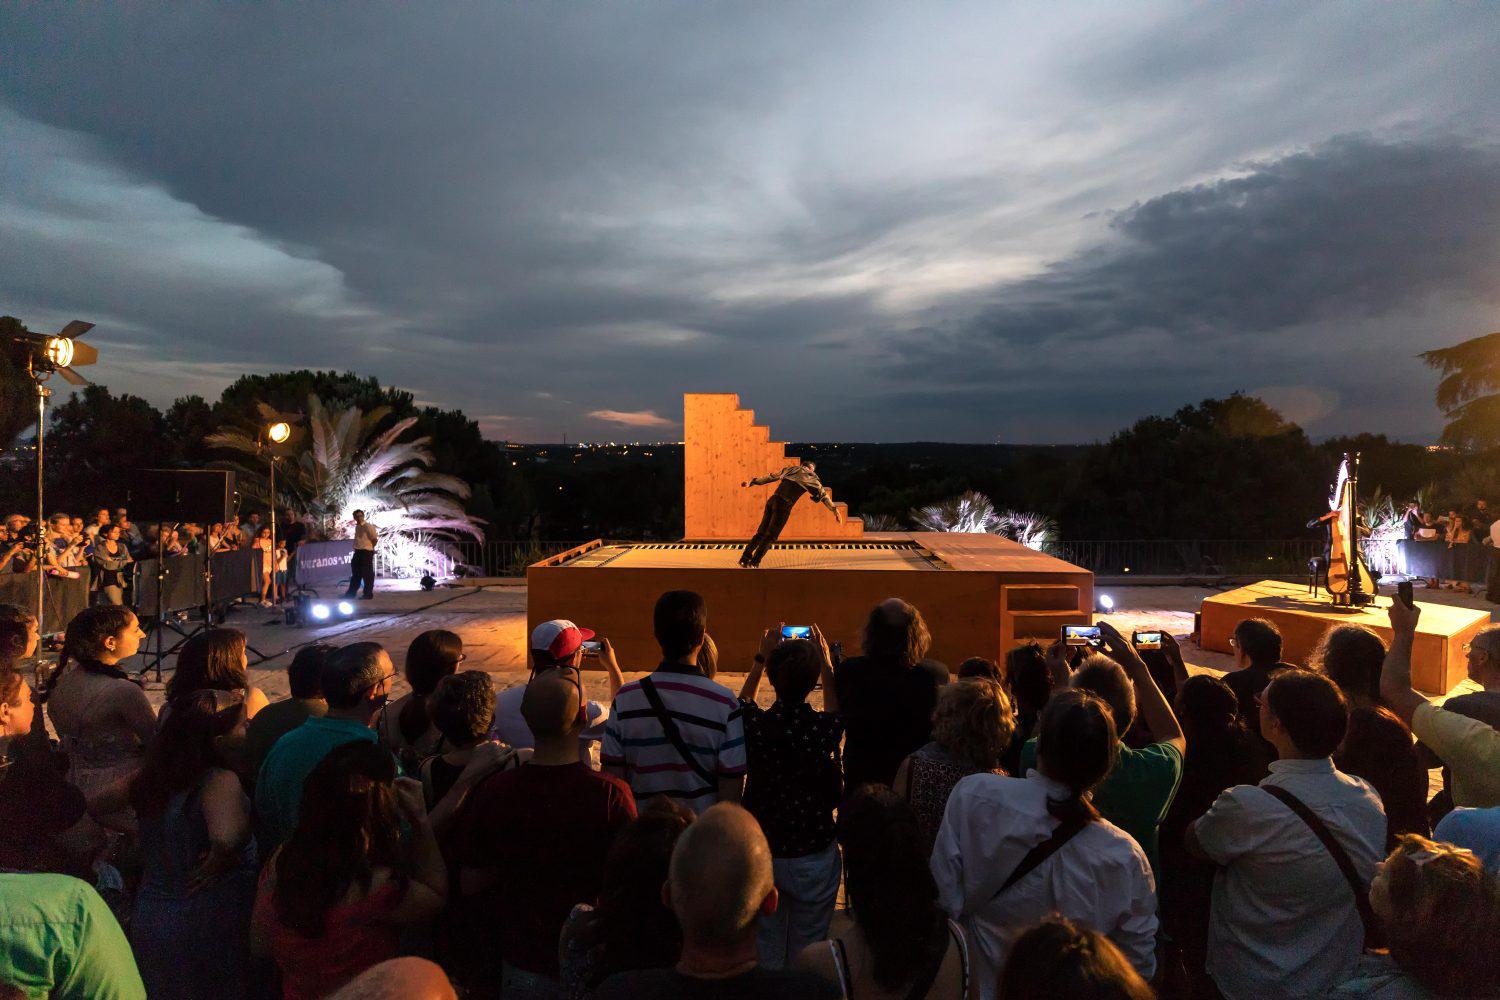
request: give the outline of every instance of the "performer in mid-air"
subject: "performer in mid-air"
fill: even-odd
[[[815,473],[815,462],[788,466],[775,473],[755,478],[741,483],[742,488],[778,482],[777,488],[766,501],[762,520],[754,536],[745,546],[739,561],[740,567],[756,567],[783,530],[795,504],[805,494],[810,494],[815,502],[823,503],[843,523],[843,518]]]

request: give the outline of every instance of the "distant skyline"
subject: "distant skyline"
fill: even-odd
[[[1443,425],[1419,351],[1500,329],[1500,8],[1482,4],[895,3],[736,4],[651,1],[632,4],[8,5],[0,10],[0,310],[46,331],[76,317],[96,323],[97,381],[163,405],[190,392],[213,398],[239,374],[306,367],[354,370],[473,416],[490,437],[528,442],[678,439],[683,391],[732,391],[784,440],[1069,443],[1102,439],[1139,418],[1238,390],[1259,394],[1318,438],[1364,430],[1427,443]]]

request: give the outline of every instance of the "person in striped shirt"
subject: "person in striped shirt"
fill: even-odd
[[[707,613],[703,598],[695,592],[682,590],[663,593],[654,609],[654,632],[664,659],[649,676],[622,686],[616,695],[604,736],[601,757],[603,769],[627,781],[639,803],[657,795],[669,795],[699,813],[720,801],[740,802],[747,767],[740,705],[734,693],[706,677],[695,661],[705,641]]]

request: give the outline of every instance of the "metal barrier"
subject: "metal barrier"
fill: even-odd
[[[1307,574],[1308,559],[1323,554],[1324,542],[1315,538],[1284,540],[1090,540],[1049,542],[1043,551],[1098,574],[1142,576],[1213,576],[1236,575],[1296,576]]]
[[[434,574],[441,577],[468,576],[496,577],[525,575],[526,566],[583,544],[588,540],[563,541],[553,540],[481,541],[440,542],[443,551],[438,561],[446,571]],[[376,559],[376,571],[379,576],[390,575],[381,549],[377,548]]]

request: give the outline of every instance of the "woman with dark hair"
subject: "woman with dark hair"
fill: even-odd
[[[990,680],[968,679],[941,688],[933,718],[933,740],[907,757],[898,770],[893,787],[896,793],[911,803],[930,851],[940,825],[949,795],[959,780],[969,774],[997,772],[1014,729],[1014,716],[1008,696],[1000,684]]]
[[[569,1000],[581,1000],[612,974],[642,969],[669,968],[677,962],[682,935],[673,911],[662,901],[662,887],[667,879],[669,861],[679,836],[696,818],[692,811],[669,796],[657,796],[617,835],[606,860],[598,903],[575,906],[562,929],[559,946],[562,985]]]
[[[255,904],[252,934],[254,951],[273,956],[282,974],[284,1000],[309,1000],[327,995],[364,969],[397,955],[400,927],[430,921],[443,910],[448,876],[423,804],[420,782],[396,776],[396,765],[389,752],[375,743],[359,741],[335,747],[311,772],[303,788],[296,829],[264,869]],[[403,824],[410,832],[403,844]]]
[[[206,997],[231,999],[246,996],[249,922],[255,894],[256,854],[252,837],[250,802],[230,764],[243,740],[246,724],[244,692],[206,689],[181,697],[147,750],[145,761],[128,792],[139,821],[143,871],[131,924],[132,943],[148,995],[155,1000],[195,1000]]]
[[[432,723],[426,703],[441,679],[455,673],[465,658],[462,638],[449,630],[435,629],[422,632],[410,643],[404,663],[404,673],[412,691],[386,706],[377,724],[379,736],[408,773],[416,773],[424,760],[442,751],[442,735]]]
[[[1119,946],[1142,976],[1149,979],[1155,970],[1156,900],[1150,865],[1137,841],[1099,816],[1091,801],[1092,792],[1113,768],[1120,747],[1110,707],[1095,694],[1072,688],[1052,696],[1038,722],[1037,766],[1024,779],[981,773],[964,778],[953,790],[931,859],[942,908],[962,923],[975,952],[975,967],[983,1000],[994,1000],[997,979],[1012,941],[1029,925],[1055,912],[1103,932]]]
[[[1002,766],[1006,773],[1018,777],[1024,777],[1020,770],[1021,755],[1025,745],[1035,734],[1037,721],[1051,694],[1052,676],[1046,661],[1046,652],[1040,644],[1033,640],[1021,644],[1006,654],[1006,683],[1013,705],[1016,723],[1010,744],[1002,758]]]
[[[868,785],[856,790],[840,807],[836,834],[844,853],[845,887],[853,919],[835,918],[847,928],[842,934],[806,947],[798,958],[796,965],[839,987],[844,998],[961,1000],[970,994],[970,958],[964,931],[944,915],[926,858],[926,844],[910,806],[891,790]]]
[[[107,524],[99,529],[90,556],[90,563],[93,573],[93,582],[104,603],[119,605],[124,604],[124,592],[128,585],[126,570],[133,560],[128,548],[121,539],[121,527],[117,524]]]
[[[845,787],[854,788],[865,783],[891,784],[903,759],[931,739],[932,715],[939,688],[949,682],[949,672],[945,665],[925,658],[932,640],[920,610],[899,598],[890,598],[872,609],[863,632],[863,655],[843,660],[835,669],[836,694],[847,733],[844,748]]]
[[[62,654],[41,695],[70,763],[69,779],[91,800],[135,772],[156,729],[156,714],[140,685],[118,664],[136,653],[144,636],[134,613],[125,606],[104,604],[81,610],[67,626]],[[95,816],[111,827],[125,830],[132,824],[129,816]]]
[[[1192,995],[1213,995],[1205,970],[1207,938],[1215,865],[1191,856],[1183,846],[1186,826],[1204,814],[1223,791],[1235,785],[1256,785],[1267,775],[1269,761],[1265,743],[1251,731],[1240,713],[1238,695],[1224,680],[1208,675],[1192,676],[1178,690],[1175,708],[1187,741],[1182,780],[1160,829],[1159,846],[1161,853],[1160,920],[1172,943],[1179,949],[1183,968],[1199,991]]]
[[[165,720],[176,702],[201,690],[212,690],[241,693],[247,720],[252,718],[270,702],[260,689],[249,684],[248,677],[247,638],[240,629],[219,627],[195,635],[184,641],[178,653],[175,670],[167,682],[165,692],[167,701],[160,718]]]
[[[1115,945],[1107,937],[1063,917],[1053,917],[1031,928],[1014,941],[1000,980],[999,996],[1016,999],[1042,997],[1052,1000],[1154,1000],[1155,994]]]
[[[1332,757],[1337,769],[1368,781],[1382,800],[1388,823],[1387,850],[1393,848],[1400,834],[1429,835],[1431,830],[1427,807],[1428,775],[1415,746],[1410,729],[1387,708],[1379,692],[1379,680],[1387,646],[1376,634],[1361,626],[1343,625],[1327,629],[1310,658],[1309,666],[1331,678],[1345,696],[1350,710],[1344,741]]]
[[[1327,996],[1344,1000],[1417,1000],[1494,997],[1500,992],[1500,951],[1494,944],[1500,933],[1500,884],[1472,852],[1414,835],[1404,835],[1391,855],[1377,866],[1369,891],[1370,908],[1384,929],[1388,952],[1363,954],[1351,976]]]

